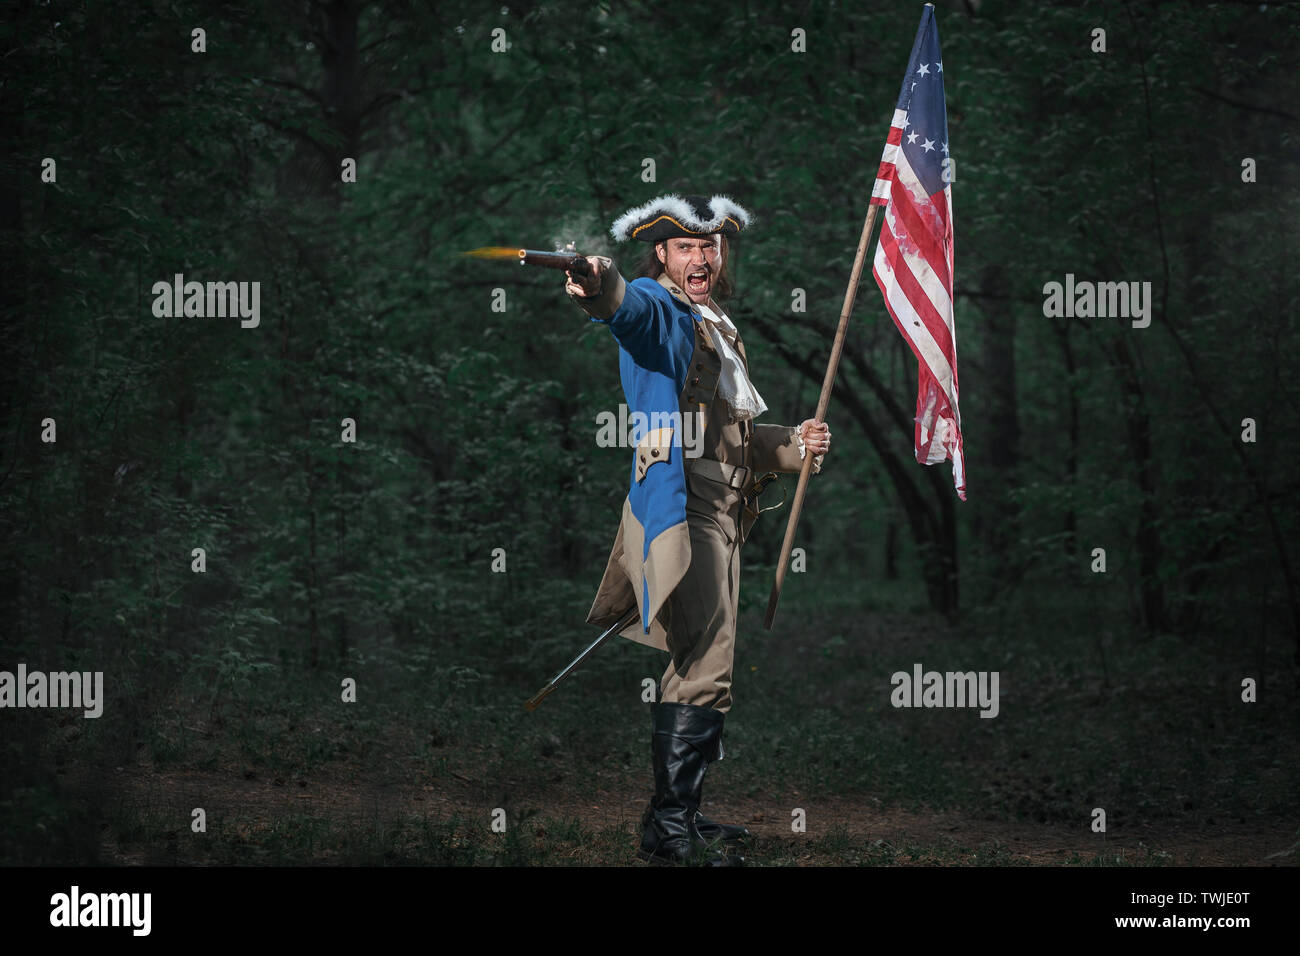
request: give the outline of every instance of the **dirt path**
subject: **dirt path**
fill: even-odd
[[[828,865],[859,861],[910,865],[941,864],[1056,865],[1103,860],[1143,865],[1296,865],[1297,820],[1200,827],[1115,827],[1105,835],[1038,824],[982,820],[963,812],[915,811],[880,806],[873,798],[772,792],[748,799],[721,796],[704,807],[714,819],[745,823],[757,837],[749,856],[759,862],[766,855],[794,865]],[[547,837],[535,820],[579,820],[588,832],[617,827],[633,833],[645,804],[644,782],[613,773],[598,775],[584,792],[566,784],[519,796],[453,771],[446,785],[376,786],[359,767],[339,767],[326,774],[287,778],[248,772],[159,771],[144,766],[116,769],[108,787],[113,799],[159,825],[170,858],[193,863],[184,851],[191,809],[204,807],[212,834],[251,844],[289,821],[324,820],[339,829],[396,818],[482,820],[486,840],[493,808],[505,807],[509,819],[534,819],[534,836]],[[149,839],[122,846],[110,828],[101,847],[105,863],[146,864],[161,861]],[[621,851],[607,848],[598,855],[568,854],[576,862],[619,863]],[[807,831],[798,835],[791,830],[791,808],[805,810]],[[325,847],[315,857],[326,863],[333,854]]]

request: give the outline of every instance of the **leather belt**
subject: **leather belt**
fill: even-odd
[[[744,466],[734,466],[711,459],[705,458],[685,458],[685,469],[707,479],[722,483],[733,489],[743,490],[748,484],[751,476],[751,468]]]

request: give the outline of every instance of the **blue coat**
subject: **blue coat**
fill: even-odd
[[[655,616],[690,566],[691,556],[680,408],[697,347],[697,323],[704,321],[692,303],[666,276],[625,281],[606,259],[607,280],[601,294],[591,299],[574,298],[593,320],[607,325],[619,345],[620,376],[633,427],[635,450],[629,471],[629,488],[614,545],[587,621],[605,627],[614,623],[635,599],[641,614],[640,628],[634,624],[622,635],[666,651],[666,636]],[[751,464],[755,470],[798,472],[802,464],[791,427],[762,425],[754,427]],[[692,391],[710,391],[716,382],[692,385]],[[743,344],[736,342],[738,355],[747,363]],[[711,352],[707,336],[698,337]]]

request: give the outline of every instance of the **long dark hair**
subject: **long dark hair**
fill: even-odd
[[[730,271],[729,243],[726,236],[720,236],[722,257],[722,263],[711,295],[719,300],[727,299],[735,292]],[[637,276],[657,279],[664,273],[664,264],[659,260],[656,250],[659,243],[652,243],[638,268]]]

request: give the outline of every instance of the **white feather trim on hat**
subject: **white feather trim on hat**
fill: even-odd
[[[667,194],[632,209],[621,216],[613,223],[610,232],[615,240],[623,241],[631,237],[631,232],[634,227],[656,215],[668,214],[691,230],[702,233],[708,233],[718,230],[729,217],[737,220],[743,228],[750,224],[751,218],[748,212],[728,197],[723,195],[714,195],[709,202],[709,209],[714,218],[706,221],[699,218],[690,203],[677,194]]]
[[[741,228],[749,227],[751,217],[745,209],[725,195],[714,195],[710,201],[710,209],[714,214],[714,219],[710,227],[720,227],[726,218],[730,217],[739,221]]]

